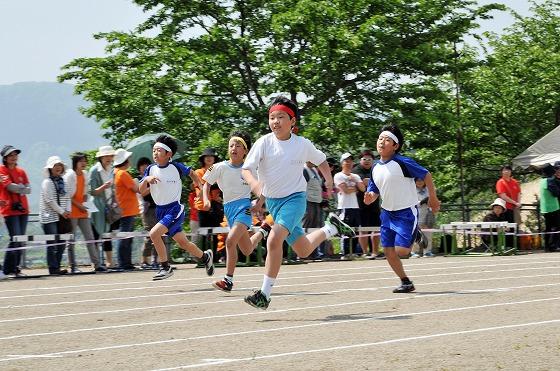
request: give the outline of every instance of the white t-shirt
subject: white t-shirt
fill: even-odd
[[[247,182],[243,178],[241,174],[241,166],[237,167],[233,166],[229,161],[223,161],[208,168],[203,177],[206,182],[211,185],[217,183],[223,194],[223,198],[224,204],[233,201],[241,199],[250,198],[250,188]]]
[[[251,149],[244,163],[243,168],[258,174],[259,181],[263,184],[263,196],[273,198],[280,198],[285,197],[297,192],[305,192],[307,187],[305,179],[303,175],[303,169],[307,160],[312,163],[318,165],[325,161],[326,155],[317,149],[312,142],[305,138],[292,134],[289,140],[280,141],[272,132],[259,138]]]
[[[362,181],[359,175],[352,173],[349,175],[347,175],[342,172],[339,172],[334,175],[333,181],[336,188],[339,188],[338,197],[338,209],[355,209],[359,208],[356,192],[350,193],[345,193],[340,189],[340,185],[344,184],[348,187],[356,187],[357,184]]]
[[[174,162],[162,167],[156,164],[152,164],[147,167],[144,173],[144,178],[148,176],[156,176],[159,180],[157,183],[149,185],[151,195],[156,205],[161,206],[169,204],[173,202],[180,202],[182,187],[182,178],[190,174],[191,168],[181,163]]]

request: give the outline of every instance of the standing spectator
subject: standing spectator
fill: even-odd
[[[506,165],[501,168],[501,177],[496,184],[496,189],[498,196],[506,202],[506,209],[505,216],[508,222],[520,224],[521,190],[519,184],[512,176],[512,169],[510,165]]]
[[[114,191],[113,184],[112,164],[115,152],[112,146],[101,146],[96,154],[97,162],[90,170],[89,175],[89,192],[93,197],[93,201],[98,211],[91,213],[91,217],[95,239],[99,239],[102,234],[118,229],[119,220],[111,225],[107,222],[106,213],[107,204],[113,196]],[[106,264],[107,268],[113,267],[112,250],[112,242],[109,240],[103,242],[102,246],[106,257]]]
[[[435,224],[435,216],[428,204],[429,198],[429,193],[424,180],[416,177],[415,181],[419,205],[418,207],[419,211],[419,217],[418,224],[421,230],[433,228]],[[432,250],[432,232],[423,231],[426,237],[426,245],[423,254],[424,257],[434,257]],[[420,257],[420,243],[415,243],[412,248],[411,258],[416,258]]]
[[[380,227],[381,223],[380,218],[380,214],[379,199],[376,199],[372,204],[367,205],[363,202],[364,192],[358,190],[357,195],[358,203],[360,210],[360,226],[365,227]],[[374,161],[374,157],[372,151],[366,148],[360,155],[360,162],[353,167],[352,172],[360,176],[363,182],[365,187],[367,187],[370,181],[371,171]],[[372,233],[370,237],[360,232],[359,243],[365,254],[369,250],[368,247],[371,243],[372,250],[371,257],[373,259],[384,259],[384,254],[379,252],[379,236]]]
[[[322,191],[323,183],[322,177],[319,174],[314,164],[308,161],[305,166],[303,172],[304,177],[307,182],[306,195],[306,200],[307,200],[305,213],[303,217],[303,228],[320,228],[324,226],[324,220],[321,206],[323,199]],[[323,247],[324,249],[324,241],[309,255],[314,259],[321,259],[324,254]]]
[[[145,191],[140,194],[140,206],[142,222],[144,230],[148,232],[156,225],[158,221],[156,217],[156,205],[151,195],[149,187]],[[142,254],[141,269],[148,269],[157,268],[158,265],[157,254],[152,241],[147,235],[144,240]],[[150,159],[143,157],[138,160],[136,167],[139,175],[136,179],[140,182],[146,169],[151,163]],[[151,257],[151,262],[147,260]]]
[[[72,233],[76,233],[78,226],[86,242],[94,240],[93,232],[87,208],[85,204],[88,196],[87,189],[88,182],[86,169],[87,163],[87,156],[83,153],[77,153],[72,156],[72,169],[68,169],[64,175],[64,179],[68,195],[71,199],[71,210],[70,217],[72,224]],[[99,252],[94,242],[87,242],[86,244],[91,263],[93,264],[95,271],[102,272],[107,270],[100,263]],[[76,264],[74,245],[69,245],[68,250],[68,254],[72,273],[79,273]]]
[[[30,183],[26,173],[23,169],[17,166],[18,156],[22,151],[10,145],[5,145],[0,152],[2,159],[2,165],[0,165],[0,178],[3,186],[0,189],[0,199],[4,200],[4,205],[0,207],[0,212],[4,218],[8,231],[10,237],[17,235],[25,235],[29,211],[28,201],[26,195],[31,193]],[[10,249],[22,247],[22,243],[18,242],[10,242],[4,257],[3,273],[6,275],[13,275],[18,276],[23,275],[19,266],[21,257],[21,250],[10,251]]]
[[[560,235],[557,233],[560,229],[560,204],[559,200],[560,194],[560,162],[556,162],[554,166],[547,164],[543,170],[543,177],[540,183],[539,203],[540,207],[540,212],[544,215],[545,223],[545,251],[550,252],[555,252],[560,250]]]
[[[4,185],[4,181],[10,179],[6,176],[2,175],[0,175],[0,195],[1,197],[3,191]],[[7,277],[3,272],[2,266],[0,266],[0,280],[7,279]],[[1,208],[7,205],[7,201],[3,200],[5,199],[0,198],[0,208]],[[0,226],[4,223],[4,219],[1,213],[0,214]],[[1,238],[1,233],[0,236]]]
[[[120,148],[115,151],[114,164],[114,185],[117,202],[122,210],[122,215],[120,221],[120,232],[131,232],[134,230],[135,218],[140,213],[138,201],[136,194],[139,193],[139,189],[138,184],[127,171],[130,166],[129,158],[133,153]],[[134,266],[132,263],[132,237],[119,240],[118,256],[119,268],[126,270],[134,270]]]
[[[357,227],[361,224],[360,217],[360,211],[357,196],[357,190],[364,192],[365,188],[364,183],[358,175],[351,172],[354,164],[352,155],[347,152],[342,155],[340,159],[342,170],[334,175],[334,184],[338,189],[338,205],[339,217],[343,222],[352,227]],[[342,259],[349,258],[351,253],[360,255],[362,250],[357,243],[357,238],[343,238],[342,243]]]
[[[41,187],[39,220],[45,234],[57,234],[66,232],[60,229],[59,222],[62,218],[66,219],[70,219],[71,203],[70,198],[66,189],[63,177],[65,166],[61,159],[57,156],[51,156],[47,160],[44,170],[45,179],[43,181]],[[60,269],[62,257],[65,249],[65,244],[61,244],[58,240],[48,242],[47,252],[47,262],[50,275],[60,275],[68,273],[66,269]]]
[[[196,207],[196,200],[197,198],[195,185],[192,182],[191,187],[192,191],[189,194],[188,205],[189,203],[189,223],[191,234],[191,240],[195,245],[199,246],[200,237],[198,233],[199,224],[198,211]]]

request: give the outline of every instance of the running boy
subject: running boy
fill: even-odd
[[[271,292],[282,263],[282,246],[285,239],[300,257],[307,257],[323,241],[340,233],[351,237],[355,236],[354,231],[334,214],[329,214],[326,225],[320,229],[305,235],[302,225],[302,220],[306,207],[306,184],[303,174],[304,166],[307,160],[316,165],[324,177],[329,194],[332,193],[333,181],[325,154],[315,148],[311,141],[291,133],[298,117],[298,108],[294,102],[284,97],[280,96],[274,99],[268,110],[269,126],[272,132],[259,138],[251,149],[243,166],[242,174],[254,193],[259,197],[256,208],[262,207],[264,200],[275,222],[268,237],[264,280],[261,288],[245,298],[245,302],[257,308],[266,309],[269,305]],[[258,171],[258,180],[252,175]]]
[[[250,236],[248,230],[252,224],[251,212],[250,187],[241,175],[241,166],[251,146],[250,138],[246,133],[235,131],[229,137],[228,149],[230,160],[218,163],[210,167],[203,176],[204,183],[203,188],[203,200],[205,208],[210,206],[210,186],[217,183],[223,193],[224,211],[230,230],[226,239],[226,274],[224,278],[213,283],[214,288],[227,292],[231,292],[233,285],[233,275],[238,260],[237,245],[243,254],[247,256],[251,254],[258,243],[267,235],[270,228],[267,224],[261,225],[259,232]]]
[[[408,257],[411,248],[419,231],[418,226],[418,202],[414,178],[423,179],[429,194],[428,205],[435,214],[439,210],[440,202],[437,197],[431,173],[411,159],[399,154],[404,142],[403,135],[397,125],[386,125],[382,129],[377,140],[377,150],[381,158],[372,169],[371,179],[364,196],[364,204],[371,204],[381,195],[381,243],[384,249],[387,260],[395,273],[401,280],[401,285],[393,290],[394,293],[407,293],[415,290],[413,283],[408,279],[399,257]]]
[[[188,175],[198,186],[202,187],[200,179],[191,168],[170,160],[177,149],[177,145],[174,139],[166,135],[161,135],[156,140],[152,153],[155,164],[148,166],[144,173],[144,177],[139,186],[140,193],[144,192],[148,187],[156,205],[156,218],[160,221],[148,232],[160,259],[161,268],[152,280],[160,280],[173,276],[173,269],[168,262],[167,251],[162,236],[166,234],[177,242],[181,248],[202,261],[206,269],[206,273],[210,276],[214,274],[213,255],[212,250],[202,251],[194,244],[188,240],[182,228],[185,216],[184,207],[180,202],[182,187],[181,178]]]

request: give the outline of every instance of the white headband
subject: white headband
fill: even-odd
[[[378,136],[380,137],[385,136],[390,138],[397,144],[399,144],[399,140],[398,139],[392,132],[388,131],[384,131]]]
[[[166,145],[165,144],[160,142],[156,142],[153,147],[156,148],[161,148],[167,151],[168,152],[172,152],[171,148]]]

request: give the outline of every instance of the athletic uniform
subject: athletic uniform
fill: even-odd
[[[160,180],[154,184],[149,184],[150,192],[156,205],[156,217],[159,223],[167,227],[168,229],[167,235],[171,237],[177,233],[182,231],[182,227],[185,217],[184,206],[180,202],[182,187],[182,178],[190,174],[191,168],[181,163],[174,162],[170,162],[163,167],[156,164],[152,164],[147,167],[144,173],[144,178],[148,176],[155,176]]]
[[[418,201],[414,178],[424,179],[428,171],[410,158],[397,154],[386,162],[380,160],[373,165],[371,179],[366,192],[373,192],[380,195],[381,199],[381,243],[383,247],[393,247],[397,246],[410,248],[414,241],[418,225]]]
[[[305,138],[292,134],[289,140],[279,140],[272,132],[259,138],[249,152],[242,168],[256,173],[263,187],[262,193],[266,199],[266,206],[276,223],[285,227],[289,233],[286,241],[291,245],[305,233],[302,227],[302,221],[306,208],[306,192],[307,185],[302,172],[307,161],[317,165],[325,161],[326,157],[324,153],[316,149],[312,142]]]
[[[237,223],[242,223],[248,227],[252,226],[250,192],[250,187],[241,174],[242,167],[233,165],[228,161],[223,161],[210,167],[203,176],[203,180],[210,185],[217,183],[223,193],[224,207],[224,212],[229,226],[232,227]]]

